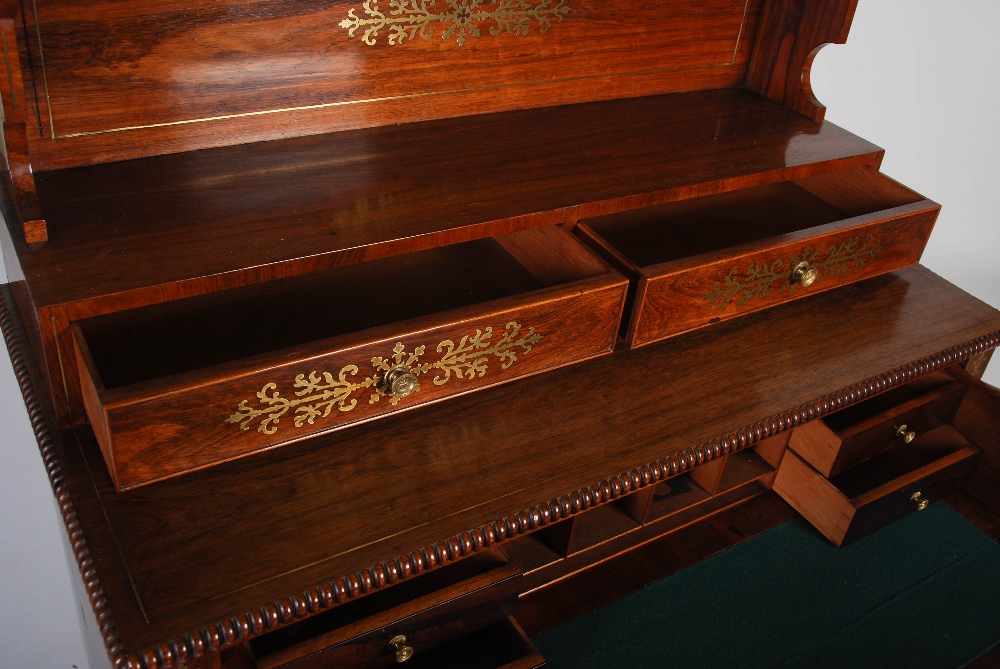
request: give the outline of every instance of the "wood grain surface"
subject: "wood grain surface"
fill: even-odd
[[[361,0],[217,2],[193,0],[121,2],[75,0],[25,3],[23,52],[31,59],[37,120],[31,150],[42,169],[340,130],[522,108],[739,85],[745,77],[761,9],[761,0],[687,0],[670,3],[580,0],[532,0],[513,9],[506,3],[473,2],[469,4],[416,2],[395,13],[389,0],[371,3],[370,12]],[[400,32],[387,25],[375,33],[370,22],[351,30],[343,21],[377,21],[380,15],[398,23]]]
[[[1000,340],[1000,314],[920,268],[912,268],[788,304],[638,350],[624,352],[367,425],[296,444],[265,455],[117,495],[95,442],[85,431],[46,434],[46,440],[101,578],[101,598],[114,614],[117,651],[156,665],[161,642],[193,633],[210,645],[229,645],[443,563],[667,477],[806,420],[994,347]],[[238,609],[247,612],[235,628],[226,623]],[[810,374],[801,374],[801,360],[810,360]],[[670,383],[645,383],[650,378],[667,378]],[[733,392],[734,377],[747,392]],[[13,332],[9,311],[5,332]]]

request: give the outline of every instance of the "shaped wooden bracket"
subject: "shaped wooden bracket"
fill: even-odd
[[[854,16],[858,0],[771,0],[766,3],[758,33],[759,37],[751,62],[746,81],[747,87],[815,121],[823,121],[826,109],[814,96],[810,81],[810,72],[815,57],[822,47],[830,43],[842,44],[846,41]]]
[[[0,63],[0,96],[2,100],[3,128],[1,149],[8,178],[8,188],[23,230],[26,242],[30,244],[45,242],[47,238],[47,228],[39,201],[28,149],[27,121],[30,116],[24,90],[19,58],[16,25],[16,4],[4,1],[0,6],[0,49],[2,56]]]

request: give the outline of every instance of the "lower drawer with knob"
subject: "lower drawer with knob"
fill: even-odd
[[[469,640],[491,635],[480,631],[502,624],[514,613],[521,588],[521,570],[499,553],[487,552],[337,608],[249,642],[256,669],[376,669],[404,663],[408,666],[425,666],[425,657],[442,644],[457,646],[480,644]],[[512,632],[509,639],[493,641],[490,649],[505,658],[512,653],[517,658],[525,648]]]
[[[96,317],[72,324],[86,411],[118,490],[143,485],[347,426],[609,353],[615,342],[628,282],[560,226],[522,231]]]
[[[663,205],[580,220],[574,232],[631,278],[629,317],[623,334],[630,347],[646,345],[681,332],[913,264],[919,260],[938,213],[939,206],[872,169],[855,169],[675,202]]]
[[[923,510],[934,501],[936,491],[949,486],[975,484],[983,467],[996,467],[1000,459],[1000,393],[958,369],[933,374],[794,429],[772,489],[837,546],[855,540],[907,514]]]

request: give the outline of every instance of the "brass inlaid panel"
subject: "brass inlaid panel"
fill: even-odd
[[[364,17],[358,17],[354,8],[349,11],[348,17],[339,23],[353,38],[360,29],[365,29],[361,38],[367,45],[375,46],[381,30],[388,30],[387,44],[396,45],[416,38],[431,39],[435,34],[434,24],[443,24],[441,38],[445,40],[455,36],[458,46],[464,46],[467,36],[478,38],[485,23],[489,26],[489,33],[495,36],[504,32],[516,35],[529,34],[532,24],[536,24],[540,33],[548,33],[554,21],[561,22],[564,15],[571,11],[565,0],[541,0],[537,2],[522,0],[445,0],[446,6],[439,12],[431,11],[437,0],[388,0],[389,10],[387,14],[379,10],[379,0],[365,0],[363,5]],[[487,5],[493,5],[493,9],[487,9]]]
[[[355,378],[360,369],[354,365],[343,366],[337,374],[314,371],[294,377],[294,397],[283,397],[277,383],[267,383],[256,395],[258,406],[254,408],[244,399],[226,422],[240,425],[241,430],[248,430],[260,418],[257,431],[266,434],[274,434],[282,417],[291,410],[295,427],[315,424],[315,420],[326,418],[336,409],[342,412],[350,412],[358,405],[358,392],[371,388],[368,404],[374,404],[386,395],[394,407],[404,395],[395,394],[385,383],[387,374],[401,370],[416,378],[436,370],[433,383],[440,386],[455,378],[469,380],[485,377],[491,357],[501,361],[501,369],[508,370],[518,359],[518,355],[528,353],[544,337],[530,327],[524,333],[520,323],[510,322],[501,336],[494,341],[494,328],[490,327],[462,337],[457,344],[451,340],[441,341],[434,350],[441,356],[434,362],[420,362],[428,350],[424,344],[407,353],[405,344],[397,342],[390,357],[373,357],[371,361],[374,372],[360,380]],[[407,395],[420,389],[418,384]]]
[[[717,283],[703,298],[720,311],[725,311],[734,300],[738,309],[753,301],[765,298],[773,294],[776,289],[793,295],[800,284],[791,280],[795,269],[801,262],[818,271],[817,283],[827,277],[841,277],[847,275],[853,265],[853,272],[858,273],[884,249],[879,240],[869,233],[862,242],[861,235],[838,245],[834,244],[825,249],[807,245],[800,254],[793,255],[789,262],[779,259],[766,263],[753,263],[741,274],[740,269],[733,269],[726,277],[724,283]]]

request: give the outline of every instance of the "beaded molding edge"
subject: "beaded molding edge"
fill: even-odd
[[[59,504],[77,563],[112,664],[117,669],[168,669],[231,646],[425,572],[629,494],[727,454],[748,448],[764,439],[897,386],[1000,346],[1000,331],[987,335],[871,378],[724,435],[719,436],[538,505],[463,532],[426,547],[334,579],[244,613],[217,622],[131,656],[125,654],[61,472],[42,411],[30,377],[30,370],[16,334],[7,289],[0,293],[0,325],[51,484]]]

